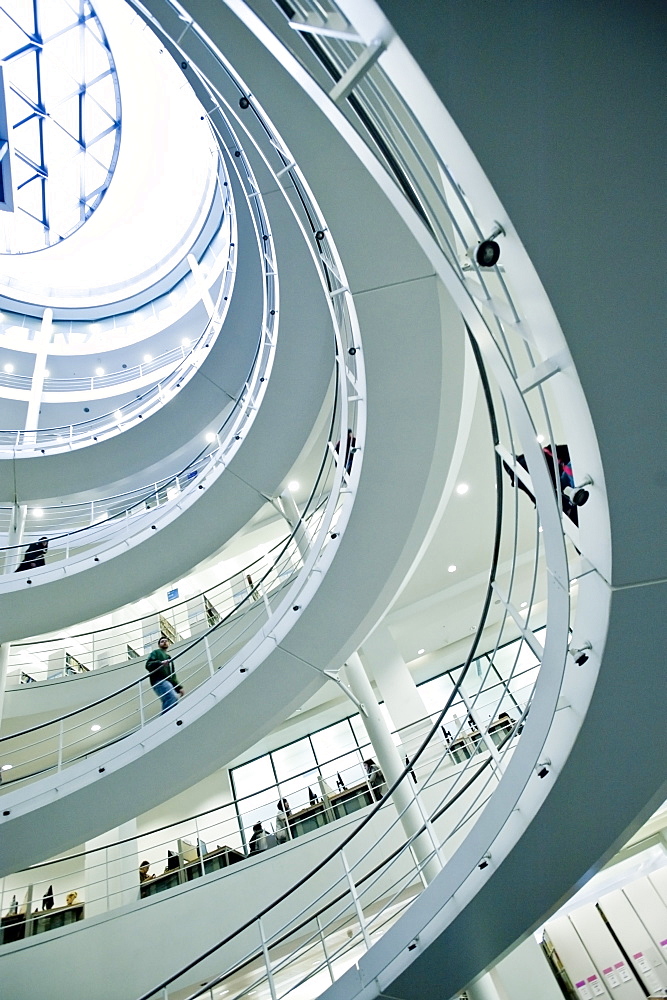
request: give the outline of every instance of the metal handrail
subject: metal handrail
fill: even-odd
[[[504,424],[502,431],[494,435],[494,451],[497,485],[500,493],[502,481],[502,471],[499,452],[501,439],[510,440],[510,454],[515,455],[518,450],[514,445],[515,437],[513,426],[515,415],[522,408],[526,409],[526,398],[518,392],[517,381],[520,371],[517,357],[509,339],[515,335],[508,333],[506,326],[520,322],[521,313],[514,303],[503,273],[497,267],[491,275],[481,272],[475,261],[465,256],[469,245],[484,235],[482,226],[478,224],[461,189],[429,140],[427,135],[422,132],[422,137],[429,145],[429,149],[439,167],[443,170],[444,183],[450,185],[443,203],[449,216],[447,224],[452,226],[460,243],[451,243],[449,237],[442,241],[442,234],[447,230],[440,226],[434,226],[431,220],[426,220],[430,235],[437,240],[439,232],[442,242],[440,247],[450,270],[456,272],[468,302],[475,307],[475,342],[479,331],[484,337],[484,356],[492,360],[491,368],[501,387],[500,394],[497,387],[491,388],[485,387],[488,401],[491,396],[497,396]],[[280,940],[283,944],[286,938],[282,930],[268,939],[262,929],[262,918],[272,911],[296,889],[302,886],[325,864],[342,855],[348,840],[346,839],[314,869],[297,882],[295,887],[282,894],[212,948],[164,980],[154,989],[142,995],[141,1000],[146,1000],[161,991],[166,991],[171,983],[193,969],[205,958],[237,937],[241,931],[257,926],[260,934],[262,946],[261,950],[266,966],[266,976],[272,996],[276,996],[268,950]],[[544,515],[550,533],[549,544],[553,553],[558,549],[557,528],[554,533],[554,511],[559,509],[561,498],[558,489],[552,494],[545,486],[545,478],[535,458],[537,450],[526,441],[526,421],[522,418],[518,425],[522,428],[521,439],[525,444],[529,468],[536,476],[535,494],[540,505],[540,514]],[[311,16],[310,24],[315,26],[330,13],[338,15],[338,23],[349,23],[334,3],[299,3],[297,8],[291,5],[291,15],[296,23],[290,23],[288,31],[307,44],[311,52],[315,49],[309,32],[304,31],[303,36],[297,36],[298,26],[298,13]],[[197,45],[207,46],[208,40],[184,8],[173,0],[165,0],[165,4],[186,26],[181,35],[182,50],[196,67],[193,51]],[[515,582],[515,569],[517,557],[519,510],[517,502],[517,482],[515,477],[514,490],[514,532],[509,589],[501,599],[504,606],[500,630],[500,635],[510,617],[515,617],[516,613],[511,603]],[[366,72],[360,72],[355,94],[364,93],[365,77],[375,85],[387,86],[379,63],[371,61]],[[410,770],[436,732],[435,726],[387,793],[388,797],[407,776]],[[536,556],[531,587],[531,595],[535,594],[541,543],[540,534],[536,528],[541,528],[539,517],[535,521],[535,546]],[[315,37],[315,44],[329,54],[344,44],[324,33]],[[492,597],[501,593],[498,582],[492,572],[488,586],[481,621],[485,619]],[[542,418],[546,419],[552,446],[555,440],[545,399],[540,390],[537,404],[543,408]],[[476,293],[468,277],[468,270],[473,272],[481,288],[481,297],[484,301],[483,309],[475,304]],[[505,315],[511,318],[507,321],[501,317],[502,311],[496,301],[497,288],[505,297],[508,307]],[[524,372],[534,367],[532,351],[526,350],[521,368]],[[408,192],[404,192],[417,212],[417,204],[424,204],[418,184],[413,189],[417,197],[411,199]],[[224,979],[227,973],[212,980],[191,995],[196,996]],[[354,837],[380,808],[376,806],[349,837]],[[452,196],[459,200],[461,208],[454,214],[449,209],[448,199]],[[301,67],[310,71],[307,58],[300,54],[298,58]],[[350,70],[358,54],[358,50],[345,63],[346,70]],[[497,533],[493,557],[497,565],[499,547],[499,539]],[[558,637],[558,643],[567,647],[567,634]],[[393,95],[400,104],[400,96],[389,82]],[[405,176],[405,158],[401,157],[401,172]],[[463,883],[471,876],[468,870],[462,874]],[[443,813],[435,811],[430,814],[431,821]],[[471,225],[470,235],[463,229],[466,222]],[[475,805],[474,818],[484,805]],[[469,785],[456,791],[460,798]],[[565,670],[565,651],[562,660],[560,670]],[[237,14],[244,5],[236,3],[235,8]],[[522,633],[525,639],[530,632],[526,627]],[[415,120],[412,124],[420,131],[421,126]],[[529,705],[522,716],[521,723],[525,720]],[[392,163],[385,157],[386,163],[392,171]],[[475,782],[482,770],[470,779]],[[557,648],[556,642],[552,639],[551,648]],[[472,659],[468,656],[466,673]],[[365,48],[363,40],[359,38],[360,47]],[[484,765],[484,771],[491,766],[490,762]],[[365,948],[370,943],[365,936]],[[377,129],[378,123],[375,117],[373,121]],[[405,845],[414,842],[414,836]],[[364,119],[360,117],[361,125],[365,124]],[[444,709],[439,721],[444,719]],[[368,113],[367,103],[363,112]],[[249,101],[251,108],[255,98]],[[355,30],[350,25],[350,34]],[[560,545],[565,545],[561,536]],[[352,886],[350,882],[350,890],[353,897]],[[459,688],[463,678],[459,678]],[[375,140],[377,132],[371,138]],[[419,213],[424,222],[423,213]],[[235,962],[233,968],[239,967]],[[411,114],[408,107],[406,113]]]
[[[185,839],[194,836],[199,840],[203,837],[208,838],[224,824],[229,824],[233,830],[214,833],[217,840],[223,839],[227,845],[240,837],[243,845],[243,824],[241,817],[244,801],[262,794],[262,789],[245,796],[234,797],[231,801],[220,803],[206,810],[148,830],[137,836],[123,838],[111,844],[69,854],[54,861],[47,861],[23,870],[31,877],[31,882],[38,881],[54,882],[58,877],[58,867],[66,864],[71,878],[70,862],[82,858],[91,859],[109,849],[130,845],[130,853],[126,856],[134,862],[139,855],[154,855],[156,851],[174,843],[174,837]],[[350,782],[348,771],[354,765],[341,763],[350,754],[347,750],[343,755],[318,761],[317,770],[324,778],[333,781],[333,775],[342,772]],[[104,889],[101,896],[90,896],[91,890],[95,885],[106,886],[106,876],[91,882],[89,874],[97,865],[86,863],[86,899],[88,903],[106,896],[109,902],[108,888]],[[433,716],[429,715],[394,733],[404,750],[410,753],[413,739],[406,730],[420,723],[432,724]],[[465,785],[465,791],[491,763],[491,758],[487,757]],[[210,828],[203,821],[222,810],[232,813],[228,820],[216,819]],[[512,728],[503,727],[503,737],[498,746],[499,751],[516,733],[516,725]],[[370,744],[364,743],[355,748],[359,757],[356,767],[360,767],[360,762],[369,751]],[[16,879],[12,877],[12,883],[3,893],[25,892],[25,884],[17,885]],[[462,792],[452,796],[442,808],[446,811],[455,803]],[[171,837],[156,843],[155,834],[173,831]],[[151,838],[147,848],[137,846],[137,839]],[[477,745],[472,756],[479,757],[484,751],[484,746]],[[367,793],[375,799],[372,787],[365,778]],[[282,794],[279,784],[263,791],[273,791],[275,787],[278,798]],[[261,819],[263,826],[272,826],[267,815]],[[357,808],[363,808],[369,804],[360,798]],[[312,778],[302,787],[303,799]],[[507,690],[505,682],[499,680],[496,686]],[[327,816],[325,826],[334,821],[335,817]],[[293,781],[304,774],[293,776],[288,780]],[[105,872],[105,862],[103,858],[100,864]],[[292,799],[295,794],[293,790],[289,794]],[[242,845],[240,851],[247,854]]]
[[[173,655],[170,659],[177,661],[216,633],[221,631],[240,611],[245,611],[252,607],[254,602],[253,596],[261,591],[265,582],[273,571],[281,565],[282,558],[289,552],[296,535],[303,529],[300,523],[277,547],[279,551],[272,563],[255,585],[227,615],[221,617],[220,621],[207,629]],[[126,692],[146,684],[150,678],[146,675],[133,680],[122,686],[115,689],[113,693],[89,702],[84,705],[46,721],[13,733],[0,737],[0,748],[14,742],[22,744],[26,736],[58,725],[69,719],[79,717],[102,705],[107,705]],[[322,509],[321,504],[317,504],[309,519],[307,511],[302,521],[309,527],[314,516],[321,514]],[[102,739],[95,749],[99,749],[106,744]],[[116,742],[119,737],[115,736],[112,742]]]
[[[306,513],[314,507],[318,515],[303,565],[277,611],[270,613],[269,622],[278,622],[305,587],[320,579],[320,572],[311,579],[311,571],[317,560],[328,562],[333,554],[328,549],[329,536],[328,530],[336,517],[336,530],[331,537],[336,539],[344,529],[354,500],[354,486],[359,474],[361,460],[357,456],[351,466],[346,455],[337,455],[334,441],[344,441],[348,428],[352,428],[357,438],[357,451],[362,447],[364,424],[360,415],[364,411],[363,388],[363,365],[358,330],[349,295],[336,295],[331,308],[334,338],[336,375],[335,392],[324,454],[307,502]],[[297,192],[302,208],[302,216],[312,234],[324,232],[327,227],[298,169],[277,134],[266,128],[267,144],[272,154],[279,157],[279,164],[291,162],[289,182]],[[320,258],[320,278],[325,287],[331,289],[333,280],[342,289],[347,287],[338,256],[329,236],[317,240]],[[227,131],[235,153],[234,166],[243,168],[252,179],[251,169],[229,122],[221,116],[214,124],[216,129]],[[261,229],[267,274],[274,275],[268,220],[263,219]],[[184,656],[212,633],[220,633],[226,618],[184,649],[180,655]],[[62,732],[55,766],[58,771],[64,765]],[[273,296],[267,296],[265,305],[272,320],[276,311]],[[325,482],[327,495],[322,508],[318,510],[317,496]],[[282,550],[289,556],[288,547],[302,527],[298,525]],[[91,706],[86,706],[66,717],[81,717]],[[250,594],[239,605],[248,607]],[[144,725],[144,711],[140,707],[141,724]],[[131,684],[123,687],[123,693],[136,685]],[[350,391],[351,386],[357,387],[354,395]],[[257,584],[263,585],[265,576]],[[110,701],[103,698],[99,704]],[[35,777],[34,772],[25,777]]]
[[[215,183],[223,200],[223,208],[220,225],[213,239],[224,229],[226,234],[227,259],[218,265],[224,272],[212,316],[207,321],[204,329],[187,352],[174,351],[125,371],[85,379],[67,380],[45,379],[45,390],[54,391],[48,383],[65,383],[61,391],[72,391],[70,383],[89,389],[93,394],[95,389],[145,377],[169,364],[167,354],[174,354],[175,367],[157,383],[131,401],[97,417],[71,424],[46,428],[19,430],[0,429],[0,451],[9,450],[14,455],[25,449],[28,453],[64,450],[90,444],[132,426],[158,409],[196,373],[218,335],[229,306],[235,274],[236,244],[231,189],[225,180],[224,162],[220,153]],[[8,376],[19,381],[23,376]],[[217,268],[212,275],[212,281],[217,275]],[[9,377],[3,373],[2,380]]]
[[[263,264],[264,294],[264,313],[257,348],[251,362],[247,378],[217,434],[218,447],[214,450],[206,447],[182,470],[149,495],[134,503],[111,519],[51,537],[49,551],[53,556],[53,542],[60,542],[68,566],[86,563],[93,554],[98,559],[104,545],[113,547],[117,541],[120,515],[125,517],[122,526],[129,532],[131,516],[155,498],[155,506],[160,506],[160,499],[171,486],[179,489],[178,503],[182,504],[181,480],[193,472],[202,472],[207,481],[217,478],[238,448],[238,443],[253,421],[266,390],[275,351],[275,332],[277,328],[277,278],[273,264],[273,242],[270,225],[261,199],[249,196],[249,192],[256,189],[253,172],[243,155],[239,155],[234,162],[240,177],[246,181],[249,202],[255,223],[262,233],[261,251]],[[32,585],[33,577],[37,580],[49,578],[48,566],[42,570],[32,571],[24,580]],[[174,504],[164,503],[158,520],[163,520],[173,512]],[[195,488],[204,488],[200,478],[196,484],[192,482],[187,492],[191,503]],[[0,551],[15,552],[24,548],[23,542],[22,546],[0,546]],[[133,535],[146,528],[142,518],[138,518]],[[169,377],[180,389],[182,375],[178,373]],[[19,587],[22,580],[11,580]],[[234,138],[232,128],[228,126],[230,136]]]

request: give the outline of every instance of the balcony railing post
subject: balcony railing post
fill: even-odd
[[[277,995],[275,987],[268,949],[261,917],[258,920],[258,926],[267,975],[267,979],[272,1000],[277,1000]]]
[[[332,983],[335,981],[335,976],[326,944],[326,940],[322,928],[321,920],[319,915],[315,917],[319,936],[321,943],[324,956],[327,967]]]
[[[60,772],[62,768],[63,753],[64,731],[64,719],[61,719],[59,723],[58,748],[57,767],[58,772]]]
[[[140,728],[143,728],[145,724],[145,717],[143,699],[143,693],[142,684],[137,685],[139,707],[140,721]]]
[[[344,850],[340,850],[340,855],[356,914],[367,949],[371,947],[371,941],[368,933],[366,921],[360,902],[355,884],[354,884]]]
[[[213,660],[210,648],[209,638],[208,635],[205,635],[204,640],[204,644],[206,655],[209,672],[210,676],[212,677],[214,673],[214,667]]]
[[[197,845],[197,852],[198,852],[201,874],[203,876],[205,875],[204,858],[200,848],[201,842],[199,825],[197,816],[195,816],[195,829]]]

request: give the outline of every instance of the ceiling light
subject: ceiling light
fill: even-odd
[[[182,346],[186,347],[190,345],[190,340],[187,338],[183,338],[181,342]]]
[[[50,371],[47,369],[45,369],[44,372],[44,377],[46,378],[50,377]]]
[[[526,603],[525,601],[521,603],[521,608],[523,609],[527,607],[527,601]]]
[[[538,530],[540,534],[541,533],[543,532],[543,528],[541,525]]]
[[[0,770],[5,771],[11,770],[13,766],[12,764],[4,764],[0,769]]]
[[[450,573],[454,573],[457,569],[456,565],[452,565],[454,564],[448,566],[448,572]]]
[[[542,434],[538,434],[536,439],[538,443],[542,444],[544,441],[544,437]]]
[[[114,417],[117,421],[121,420],[122,416],[122,414],[120,410],[116,410],[115,412],[114,410]]]
[[[4,365],[4,372],[7,373],[12,373],[14,370],[14,365],[8,363]]]
[[[418,655],[422,655],[425,653],[425,649],[424,648],[420,648],[418,651]]]
[[[143,361],[146,363],[152,361],[152,355],[148,354],[145,354],[143,358]]]
[[[210,443],[214,441],[216,437],[215,433],[213,432],[208,432],[206,435],[206,441]]]
[[[102,727],[98,724],[95,724],[91,726],[91,732],[95,733],[100,731]]]
[[[39,508],[33,508],[31,511],[32,515],[37,518],[40,518],[44,516],[44,511],[43,509],[38,507]]]
[[[461,495],[465,495],[469,489],[469,485],[465,483],[459,483],[456,488],[457,494]]]
[[[96,376],[100,376],[104,375],[104,369],[101,367],[97,367],[95,370],[95,374]]]
[[[299,485],[300,485],[298,481],[293,480],[288,483],[288,488],[291,493],[295,492],[299,489]]]

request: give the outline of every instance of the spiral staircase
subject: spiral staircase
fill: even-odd
[[[659,535],[661,495],[651,453],[662,413],[656,374],[644,361],[655,343],[656,260],[637,262],[616,233],[617,219],[596,214],[594,240],[585,221],[596,194],[544,161],[538,135],[545,97],[529,87],[536,68],[529,40],[543,23],[536,11],[463,12],[459,6],[425,5],[418,19],[400,3],[299,4],[152,0],[132,5],[176,58],[200,100],[230,167],[241,159],[247,174],[234,180],[239,245],[235,285],[218,340],[233,327],[232,378],[224,387],[217,372],[230,358],[214,345],[191,380],[146,421],[79,450],[4,460],[4,496],[14,476],[28,505],[55,495],[60,475],[87,491],[120,484],[128,449],[133,473],[160,460],[182,476],[189,439],[232,413],[218,456],[157,514],[150,505],[126,530],[112,529],[32,574],[2,576],[4,642],[97,615],[184,573],[238,532],[268,499],[276,498],[321,427],[310,491],[270,569],[292,567],[265,607],[246,599],[178,653],[194,690],[167,719],[122,713],[112,737],[64,754],[65,714],[50,712],[48,760],[37,766],[29,726],[2,737],[0,752],[17,754],[16,781],[3,781],[1,871],[9,874],[106,832],[224,766],[331,679],[354,692],[353,674],[338,673],[385,614],[428,548],[453,488],[468,438],[476,369],[488,405],[498,498],[495,540],[480,606],[480,635],[494,600],[503,608],[495,643],[511,625],[541,661],[539,676],[517,729],[501,747],[500,780],[457,820],[467,835],[452,841],[447,819],[484,769],[436,802],[437,767],[425,784],[426,811],[407,841],[418,863],[415,875],[381,868],[410,902],[376,934],[366,932],[356,893],[371,864],[359,846],[370,835],[405,859],[406,847],[383,802],[316,856],[307,871],[287,867],[248,917],[205,950],[190,941],[173,962],[154,947],[139,972],[133,954],[119,962],[138,988],[107,983],[108,996],[216,996],[231,974],[259,960],[258,986],[240,986],[236,995],[289,995],[295,983],[280,985],[278,970],[303,957],[303,921],[336,909],[329,869],[344,849],[355,854],[345,904],[361,926],[353,961],[331,973],[327,997],[451,996],[525,934],[602,863],[664,797],[664,779],[654,763],[664,712],[654,665],[664,604],[664,535]],[[591,493],[576,528],[562,513],[534,432],[547,426],[550,445],[567,440],[575,472]],[[581,74],[577,92],[593,101],[594,81],[608,56],[587,46],[593,18],[581,11],[563,11],[548,20]],[[528,551],[533,598],[546,597],[546,640],[517,610],[519,567]],[[76,686],[67,717],[120,694],[101,670]],[[397,798],[437,743],[437,721],[390,786]],[[548,80],[562,84],[545,112],[554,131],[571,97],[561,67],[549,67]],[[603,125],[574,130],[590,177]],[[658,59],[648,14],[631,29],[646,56]],[[639,104],[638,85],[626,65],[620,69],[627,115]],[[480,267],[476,249],[489,238],[500,246],[500,265]],[[3,960],[19,997],[23,955],[17,950]],[[623,13],[614,9],[601,30],[619,47]],[[518,502],[519,479],[536,498],[536,515]],[[356,440],[351,463],[340,458],[348,427]],[[519,133],[526,176],[517,177],[514,131]],[[656,219],[642,204],[644,233],[656,232]],[[603,140],[624,164],[613,127]],[[606,235],[616,255],[593,254]],[[622,297],[615,288],[620,273],[633,294]],[[297,988],[319,993],[304,971]],[[632,190],[650,177],[650,155]],[[509,495],[503,462],[515,473]],[[127,917],[141,934],[141,911]],[[277,337],[264,335],[276,314]],[[478,651],[473,638],[464,669]],[[638,414],[633,400],[651,400]]]

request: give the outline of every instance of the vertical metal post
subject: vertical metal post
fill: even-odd
[[[201,874],[203,877],[205,874],[204,861],[203,856],[200,849],[200,845],[201,841],[199,833],[200,833],[199,828],[198,818],[199,817],[195,816],[195,829],[197,844],[197,852],[198,852]]]
[[[145,718],[143,700],[143,693],[142,684],[137,685],[139,707],[140,721],[140,728],[143,728],[145,724]]]
[[[62,768],[63,749],[64,733],[64,719],[60,719],[59,725],[58,748],[57,769],[59,773]]]
[[[268,949],[261,918],[258,919],[258,924],[262,948],[267,974],[267,979],[272,1000],[277,1000],[277,995],[271,967]]]
[[[488,732],[488,727],[480,726],[480,721],[477,715],[476,709],[471,706],[462,689],[461,692],[461,698],[470,718],[473,720],[481,736],[483,742],[494,762],[494,770],[500,773],[495,775],[498,781],[504,772],[504,765],[500,755]]]
[[[212,677],[214,673],[214,668],[212,655],[210,649],[209,637],[206,634],[204,637],[204,646],[206,653],[207,662],[210,676]]]
[[[319,915],[315,917],[318,931],[326,964],[332,983],[335,981],[335,976],[326,944],[326,940],[324,936],[320,917]]]
[[[350,892],[362,933],[367,949],[371,948],[371,943],[367,928],[366,922],[355,885],[352,878],[345,854],[344,850],[340,850],[340,855],[349,887]]]

